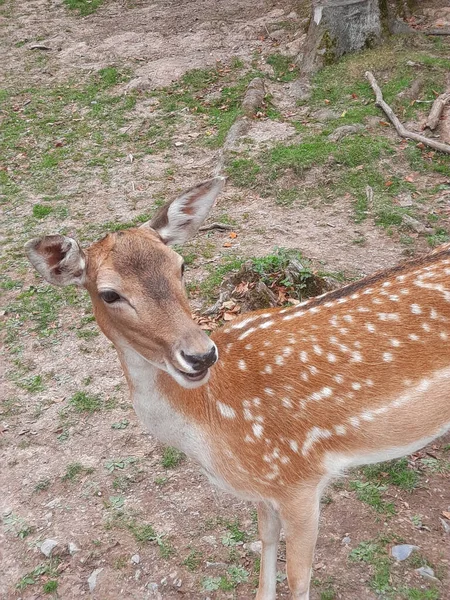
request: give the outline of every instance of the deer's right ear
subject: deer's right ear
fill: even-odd
[[[40,238],[36,238],[26,243],[25,248],[28,258],[35,268],[49,283],[60,286],[64,286],[72,284],[79,285],[83,285],[86,273],[86,260],[85,255],[76,241],[72,238],[60,235],[51,235]]]

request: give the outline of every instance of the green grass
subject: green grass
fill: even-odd
[[[404,490],[411,491],[416,487],[419,481],[419,474],[413,469],[408,467],[408,461],[405,457],[398,460],[390,462],[376,464],[367,466],[361,469],[366,479],[375,483],[382,483],[394,485]]]
[[[56,593],[58,587],[58,583],[57,580],[48,580],[43,586],[43,592],[47,594]]]
[[[48,560],[48,561],[37,566],[31,571],[22,576],[16,585],[16,589],[20,591],[27,589],[27,587],[39,583],[43,577],[54,579],[56,579],[59,575],[58,567],[60,563],[60,557],[55,557]]]
[[[104,0],[64,0],[64,4],[66,5],[68,9],[73,10],[78,12],[80,16],[86,16],[91,14],[95,12],[104,2]]]
[[[40,219],[44,218],[50,214],[53,210],[52,206],[39,204],[34,204],[33,207],[32,212],[33,216]]]
[[[162,466],[167,469],[172,469],[177,467],[181,462],[184,458],[185,455],[177,449],[169,446],[164,449],[161,461]]]
[[[298,69],[295,64],[295,58],[276,53],[268,56],[266,60],[267,64],[271,65],[274,71],[274,79],[278,81],[287,82],[291,81],[297,78],[299,73]]]
[[[100,395],[91,395],[85,392],[79,391],[74,394],[69,400],[69,404],[78,412],[91,413],[96,412],[101,410],[103,404]]]
[[[197,570],[201,563],[203,558],[203,555],[201,551],[191,550],[187,557],[184,560],[182,564],[190,571],[193,572]]]
[[[85,475],[93,473],[94,469],[90,467],[86,467],[80,463],[76,462],[68,465],[66,469],[66,473],[62,477],[62,481],[68,481],[73,482],[77,480],[81,475]]]
[[[355,480],[350,482],[349,486],[351,490],[355,491],[358,499],[372,507],[376,512],[381,513],[387,516],[395,514],[395,507],[393,503],[386,502],[383,498],[382,494],[387,490],[387,486],[382,485],[378,483],[373,483],[369,481],[364,482],[359,480]]]
[[[35,493],[36,492],[41,492],[46,490],[50,487],[51,483],[51,482],[49,478],[43,478],[37,482],[34,488]]]
[[[227,167],[227,173],[235,185],[239,187],[244,187],[251,188],[255,186],[257,182],[257,174],[261,171],[261,167],[253,159],[239,158],[230,162]]]

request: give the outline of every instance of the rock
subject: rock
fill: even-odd
[[[419,549],[418,546],[407,544],[402,544],[400,545],[396,545],[391,548],[391,554],[395,559],[399,561],[403,561],[407,559],[411,555],[414,550]]]
[[[341,544],[344,545],[349,545],[351,543],[351,539],[350,536],[346,535],[348,536],[343,537],[341,541]]]
[[[215,537],[213,536],[203,536],[200,540],[212,546],[216,546],[217,545],[217,541]]]
[[[412,229],[418,233],[422,233],[425,231],[425,227],[422,223],[410,216],[406,214],[402,216],[402,221]]]
[[[311,113],[310,117],[320,122],[325,121],[327,121],[336,119],[340,117],[339,113],[331,109],[327,108],[323,108],[315,111]]]
[[[248,544],[247,545],[248,549],[255,553],[256,554],[261,554],[262,550],[262,545],[261,541],[256,541]]]
[[[73,556],[75,554],[80,551],[80,548],[73,542],[69,542],[68,547],[69,554]]]
[[[442,518],[440,518],[440,521],[441,523],[445,533],[450,534],[450,522]]]
[[[311,95],[311,86],[306,80],[298,79],[291,82],[289,86],[289,91],[291,96],[300,101],[304,101],[309,99]]]
[[[103,568],[98,568],[93,571],[87,580],[88,582],[89,587],[89,591],[92,593],[94,590],[96,586],[97,580],[98,575],[103,571]]]
[[[412,206],[414,204],[410,193],[408,192],[403,192],[398,195],[397,198],[398,201],[400,206],[404,208]]]
[[[142,573],[141,569],[136,569],[135,575],[135,579],[137,582],[140,578],[142,574]]]
[[[271,39],[277,42],[281,42],[286,36],[286,31],[283,29],[279,29],[270,33],[269,36]]]
[[[333,142],[337,142],[343,138],[349,135],[356,134],[365,128],[360,124],[355,124],[353,125],[345,125],[337,128],[333,133],[328,136],[328,140]]]
[[[58,542],[54,540],[50,539],[45,539],[42,543],[40,547],[41,552],[47,557],[50,557],[54,548],[58,545]]]
[[[137,554],[136,554],[131,557],[131,561],[135,564],[139,564],[140,562],[140,556]]]
[[[440,582],[440,580],[434,575],[434,571],[431,567],[427,566],[423,566],[415,570],[416,574],[417,573],[426,579],[435,582]]]

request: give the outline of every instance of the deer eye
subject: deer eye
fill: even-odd
[[[117,302],[121,298],[119,294],[118,295],[115,291],[109,290],[105,290],[107,291],[100,292],[99,294],[103,301],[109,304],[111,304]]]

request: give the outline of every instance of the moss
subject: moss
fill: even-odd
[[[324,63],[327,66],[335,63],[337,59],[336,50],[336,42],[330,35],[328,31],[325,31],[319,46],[319,51],[322,55]]]

